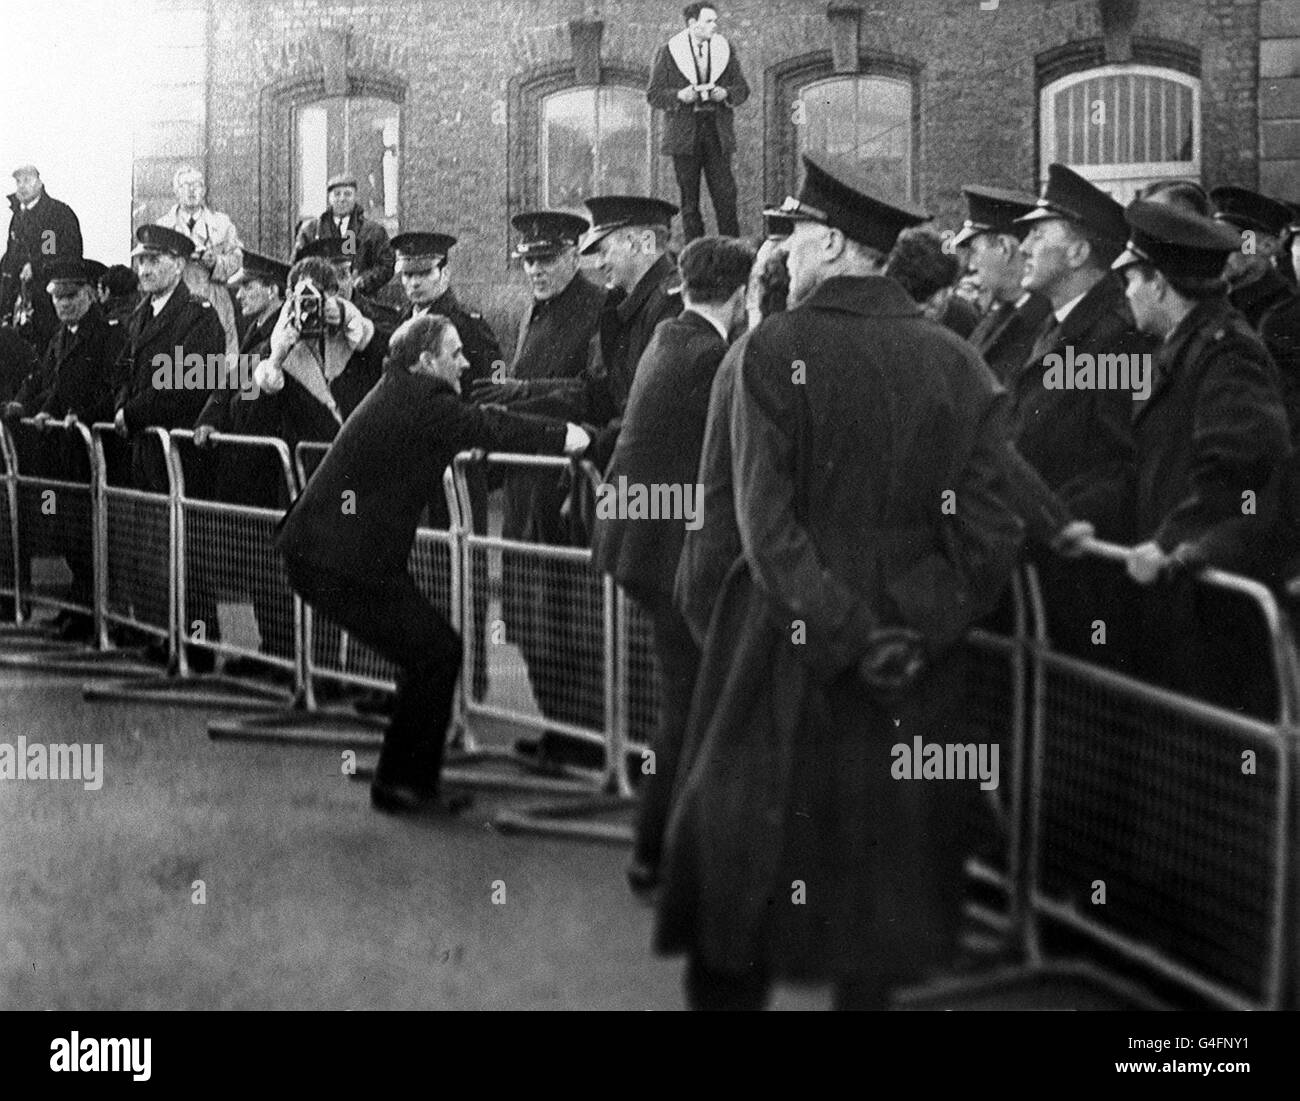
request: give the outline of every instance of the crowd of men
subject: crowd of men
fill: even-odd
[[[652,620],[658,679],[657,769],[644,779],[631,885],[660,899],[659,947],[689,953],[688,996],[699,1007],[761,1006],[776,977],[833,980],[843,1006],[883,1005],[891,988],[938,963],[952,942],[967,812],[949,787],[892,783],[884,746],[960,730],[963,633],[997,609],[1020,554],[1033,556],[1044,581],[1052,641],[1060,648],[1241,709],[1259,704],[1258,669],[1211,669],[1207,648],[1249,632],[1240,615],[1207,616],[1180,581],[1211,565],[1264,580],[1285,599],[1300,556],[1300,290],[1300,207],[1240,188],[1162,181],[1126,207],[1064,165],[1052,164],[1041,196],[971,184],[965,225],[945,237],[927,227],[930,215],[861,181],[854,166],[808,155],[801,194],[767,211],[763,241],[695,234],[678,257],[668,250],[677,207],[650,196],[592,196],[586,212],[533,210],[511,219],[532,302],[505,343],[452,290],[454,236],[431,230],[388,235],[358,207],[354,177],[331,178],[326,212],[301,224],[289,261],[244,249],[229,218],[208,208],[197,171],[176,173],[177,205],[161,223],[139,226],[129,270],[84,259],[76,214],[46,194],[34,166],[19,167],[0,301],[5,418],[110,423],[129,447],[114,478],[160,493],[168,477],[149,427],[195,429],[188,493],[289,510],[276,539],[293,588],[320,611],[398,664],[398,692],[371,796],[378,809],[405,814],[456,810],[440,789],[441,752],[462,657],[459,638],[406,572],[417,524],[446,525],[442,471],[462,448],[532,451],[590,459],[612,486],[700,488],[692,516],[574,507],[570,481],[531,470],[502,481],[504,536],[541,544],[582,544]],[[544,716],[559,727],[600,721],[599,641],[584,624],[584,600],[565,579],[506,566],[503,611]],[[217,432],[333,443],[295,502],[275,467],[206,451]],[[253,358],[252,387],[159,384],[158,357],[221,356],[235,349]],[[519,749],[540,769],[600,765],[600,751],[555,731]],[[293,646],[287,594],[252,598],[264,651],[284,656]],[[217,579],[195,560],[192,612],[216,625]],[[1094,536],[1128,547],[1123,569],[1080,558]],[[89,562],[69,553],[75,596],[89,593]],[[407,303],[401,312],[376,300],[395,272]],[[87,618],[65,613],[58,625],[67,637],[88,638]],[[808,884],[807,906],[777,905],[791,882]],[[1104,658],[1094,643],[1099,618],[1115,624]],[[489,486],[481,480],[474,510],[481,531]],[[84,480],[54,453],[41,460]],[[1151,596],[1130,609],[1132,582]]]

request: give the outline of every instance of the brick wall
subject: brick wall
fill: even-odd
[[[501,333],[510,330],[524,299],[521,278],[506,261],[512,205],[512,142],[534,141],[510,110],[512,88],[541,68],[573,63],[570,20],[601,20],[600,64],[604,68],[646,72],[655,49],[682,25],[677,2],[649,6],[642,0],[352,0],[211,0],[207,170],[213,203],[231,214],[250,245],[282,254],[289,244],[286,92],[322,81],[325,70],[342,65],[349,81],[383,80],[400,89],[403,104],[401,219],[404,228],[437,227],[462,238],[453,256],[461,297],[481,307]],[[996,10],[983,11],[978,0],[862,0],[856,23],[860,58],[887,58],[915,72],[917,198],[949,224],[961,214],[960,185],[975,181],[1033,189],[1038,173],[1038,75],[1042,56],[1072,44],[1101,51],[1103,30],[1098,0],[1000,0]],[[1202,92],[1203,165],[1206,182],[1257,183],[1259,70],[1259,0],[1143,0],[1131,33],[1134,42],[1179,47],[1199,58]],[[754,96],[736,115],[742,231],[757,232],[763,200],[782,197],[787,153],[769,138],[783,129],[774,105],[772,71],[797,58],[832,57],[831,24],[825,0],[734,0],[721,4],[721,31],[737,45]],[[676,199],[670,163],[663,159],[657,170],[657,191]]]

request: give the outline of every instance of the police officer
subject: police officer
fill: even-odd
[[[594,224],[579,244],[579,254],[596,256],[596,266],[609,290],[598,325],[598,362],[582,385],[565,380],[530,385],[528,403],[518,406],[519,411],[557,412],[546,398],[563,398],[563,414],[600,428],[587,457],[603,470],[614,452],[621,420],[638,362],[658,323],[682,311],[677,269],[667,251],[671,221],[678,211],[674,205],[660,199],[638,196],[598,196],[585,200]]]
[[[59,324],[37,369],[30,375],[5,411],[7,417],[33,416],[40,430],[52,420],[78,420],[87,425],[106,419],[113,409],[114,369],[123,344],[121,329],[108,323],[93,293],[96,274],[94,261],[64,260],[48,264],[44,270],[48,280],[44,291],[50,296]],[[89,509],[76,506],[81,497],[62,503],[55,515],[57,550],[65,555],[73,578],[69,600],[87,606],[94,600]],[[91,473],[89,459],[81,438],[68,432],[41,438],[23,472],[88,485]],[[53,624],[64,639],[86,641],[94,633],[92,617],[64,610]],[[23,529],[21,564],[24,580],[28,573],[31,546]]]
[[[471,393],[472,400],[484,402],[527,402],[530,412],[545,412],[544,402],[529,402],[553,380],[582,385],[588,378],[590,348],[607,294],[581,273],[576,245],[590,223],[575,214],[546,210],[523,212],[511,220],[521,237],[514,251],[528,279],[532,300],[522,318],[507,378],[480,380]],[[565,583],[566,578],[548,571],[526,571],[518,560],[508,555],[505,562],[504,614],[508,633],[524,655],[532,689],[540,709],[547,718],[579,724],[600,724],[603,715],[602,654],[598,611],[582,600],[585,590]],[[503,537],[537,543],[560,545],[574,543],[574,532],[560,513],[569,489],[556,472],[515,471],[505,473]],[[524,741],[519,748],[528,756],[536,756],[536,745]]]
[[[1293,442],[1300,446],[1300,291],[1280,274],[1276,266],[1286,228],[1293,219],[1290,206],[1241,187],[1218,187],[1209,192],[1218,209],[1215,218],[1239,231],[1239,247],[1230,254],[1225,274],[1230,286],[1229,302],[1258,330],[1278,369],[1283,396],[1289,415]]]
[[[1035,208],[1034,196],[998,188],[969,185],[963,188],[969,214],[961,229],[948,241],[951,248],[968,250],[967,267],[982,295],[988,296],[989,308],[968,338],[1003,384],[1023,365],[1051,306],[1044,296],[1021,286],[1025,259],[1019,248],[1028,232],[1028,226],[1015,221]]]
[[[167,429],[192,427],[210,396],[206,386],[174,385],[179,374],[184,384],[184,362],[177,364],[175,358],[197,356],[204,362],[204,382],[209,374],[206,366],[211,357],[224,358],[226,335],[211,303],[191,294],[183,279],[184,267],[194,248],[187,235],[160,225],[145,224],[136,230],[137,247],[131,252],[143,298],[128,322],[125,346],[116,368],[121,384],[115,402],[114,426],[119,435],[131,441],[131,479],[136,489],[165,494],[170,488],[163,453],[155,440],[146,438],[146,429],[156,426]],[[151,572],[164,557],[167,538],[165,519],[150,511],[141,517],[140,569]],[[166,597],[157,584],[143,587],[136,595],[142,600],[147,623],[161,624],[166,621]],[[214,638],[217,627],[215,600],[196,593],[188,611],[203,622],[207,637]],[[205,497],[210,477],[208,464],[197,464],[186,471],[187,491]],[[210,652],[196,653],[196,665],[211,665]],[[173,383],[167,386],[154,385],[156,377]]]
[[[1164,205],[1137,201],[1125,212],[1132,236],[1115,266],[1127,278],[1127,296],[1139,327],[1163,341],[1155,357],[1153,391],[1136,413],[1134,428],[1137,443],[1135,517],[1137,542],[1127,562],[1130,578],[1147,585],[1174,570],[1210,565],[1237,572],[1258,573],[1275,523],[1283,466],[1292,449],[1276,368],[1260,338],[1228,301],[1222,275],[1227,260],[1240,246],[1239,234],[1227,226]],[[1250,628],[1229,615],[1198,623],[1186,599],[1161,602],[1159,645],[1144,647],[1147,664],[1157,661],[1161,681],[1189,691],[1229,693],[1233,698],[1269,667],[1234,667],[1229,673],[1206,658],[1210,648],[1219,655],[1244,646],[1221,649],[1225,633],[1235,629],[1248,637]]]
[[[732,477],[740,556],[729,568],[706,632],[694,706],[666,846],[657,940],[659,950],[688,952],[687,999],[696,1008],[759,1008],[775,979],[834,983],[844,1008],[885,1008],[892,988],[946,962],[955,945],[965,851],[961,807],[978,810],[982,796],[975,784],[916,784],[891,779],[891,745],[925,737],[960,739],[961,664],[953,647],[973,621],[992,605],[1014,568],[1020,528],[997,495],[1005,436],[1003,399],[992,376],[965,341],[927,321],[900,286],[882,275],[900,230],[928,219],[926,213],[875,193],[851,166],[805,156],[806,181],[780,212],[797,220],[786,247],[791,281],[789,310],[768,316],[741,344],[731,403]],[[961,519],[945,518],[944,491],[954,493]]]
[[[462,305],[451,286],[449,252],[458,239],[447,234],[420,231],[400,234],[392,242],[397,254],[396,269],[409,305],[401,315],[403,321],[416,316],[437,314],[448,317],[460,333],[469,367],[464,380],[466,397],[474,382],[491,378],[495,364],[503,363],[499,342],[481,314]]]

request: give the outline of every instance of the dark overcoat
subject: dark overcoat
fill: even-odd
[[[356,251],[352,266],[356,273],[356,288],[365,294],[374,296],[389,282],[395,270],[395,254],[383,225],[367,219],[360,207],[355,207],[350,217],[349,232],[356,234]],[[339,225],[331,210],[328,209],[319,216],[305,220],[299,228],[296,239],[293,260],[298,260],[305,246],[320,238],[341,236]]]
[[[757,962],[774,976],[824,981],[869,974],[912,976],[943,961],[952,950],[962,888],[963,828],[984,797],[976,784],[892,779],[893,746],[919,736],[930,742],[965,742],[957,639],[996,601],[1014,567],[1022,530],[997,495],[1005,437],[1001,398],[991,374],[965,342],[921,316],[902,288],[882,277],[831,278],[797,309],[769,317],[749,336],[736,370],[731,423],[736,510],[743,555],[732,565],[712,614],[669,834],[656,944],[662,951],[688,950],[713,968],[742,973]],[[920,632],[934,661],[927,675],[897,704],[883,704],[856,679],[873,628],[903,624]],[[805,364],[802,382],[791,371],[798,360]]]
[[[132,441],[132,475],[135,486],[159,492],[168,490],[168,480],[157,443],[143,437],[144,429],[153,426],[168,428],[192,428],[212,393],[207,388],[157,387],[154,383],[156,373],[164,369],[154,363],[154,357],[162,355],[170,365],[180,348],[180,356],[225,356],[226,336],[215,310],[208,301],[193,295],[182,280],[157,316],[153,315],[151,302],[146,296],[128,321],[126,340],[116,371],[121,383],[114,407],[121,409]]]
[[[701,505],[694,494],[713,378],[728,345],[710,321],[690,309],[660,324],[642,356],[624,414],[623,425],[605,481],[617,485],[622,477],[631,485],[681,487],[683,503],[688,487],[697,509]],[[595,564],[634,595],[670,599],[687,527],[685,517],[638,518],[602,517],[597,512],[592,543]]]
[[[1077,518],[1093,522],[1100,536],[1124,541],[1130,537],[1131,513],[1124,492],[1132,467],[1134,452],[1132,431],[1133,391],[1120,389],[1047,389],[1044,357],[1055,354],[1065,357],[1071,348],[1074,355],[1147,354],[1154,351],[1156,341],[1138,331],[1116,274],[1108,273],[1084,295],[1058,327],[1050,313],[1043,324],[1051,333],[1050,340],[1039,340],[1029,357],[1009,383],[1013,401],[1013,429],[1019,451]]]
[[[443,471],[460,450],[479,449],[562,454],[566,425],[463,403],[450,385],[427,375],[391,367],[348,419],[286,518],[276,541],[281,553],[338,572],[369,578],[405,571],[420,517],[430,496],[441,491]]]

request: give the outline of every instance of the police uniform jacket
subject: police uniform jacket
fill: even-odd
[[[183,281],[179,282],[157,317],[147,296],[134,311],[127,325],[126,341],[116,370],[121,383],[114,406],[122,410],[128,431],[132,436],[132,471],[137,487],[163,492],[169,484],[158,445],[143,438],[143,430],[153,425],[169,428],[192,428],[211,394],[206,388],[175,387],[176,370],[172,365],[178,353],[184,358],[196,353],[205,359],[204,377],[206,381],[208,356],[224,356],[227,337],[210,302],[192,295]],[[173,382],[172,387],[155,387],[154,380],[160,369],[154,362],[154,356],[164,355],[169,366],[161,369]],[[183,359],[178,372],[184,380]]]
[[[700,505],[695,489],[713,378],[728,345],[708,318],[689,310],[660,324],[642,356],[625,412],[622,429],[605,480],[617,486],[621,477],[631,485],[680,487],[680,501]],[[686,516],[652,518],[598,517],[594,524],[592,543],[596,565],[636,596],[645,595],[646,602],[670,599],[686,529]]]
[[[545,301],[533,301],[521,322],[516,355],[509,372],[510,377],[530,384],[560,379],[584,385],[590,364],[590,347],[607,293],[578,272],[560,293]],[[559,515],[565,494],[554,473],[514,471],[507,473],[504,483],[503,537],[536,542],[564,543],[567,533]],[[515,405],[516,412],[531,407]],[[567,416],[567,410],[561,407],[558,411]]]
[[[119,328],[110,324],[98,306],[93,303],[73,333],[67,325],[62,325],[51,340],[40,366],[25,382],[16,399],[24,404],[26,416],[44,411],[59,419],[72,412],[85,424],[112,419],[116,379],[114,373],[125,339]]]
[[[460,450],[478,448],[503,451],[563,453],[566,425],[463,403],[450,385],[432,377],[402,369],[387,369],[382,379],[348,420],[288,515],[278,535],[276,544],[284,555],[334,571],[368,578],[405,571],[419,519],[430,497],[440,490],[444,470]]]
[[[490,379],[495,363],[504,362],[499,344],[491,328],[480,313],[468,309],[460,303],[453,290],[449,289],[431,305],[419,307],[409,304],[400,317],[403,323],[418,314],[447,316],[456,328],[463,346],[463,353],[469,365],[461,378],[462,392],[467,398],[471,385],[477,381]]]
[[[1023,366],[1050,311],[1050,302],[1040,294],[1030,292],[1026,301],[1020,307],[1009,303],[998,303],[979,322],[968,338],[983,357],[998,380],[1005,385]]]
[[[988,370],[966,343],[923,316],[899,285],[883,277],[830,278],[795,310],[770,316],[749,336],[736,372],[731,412],[732,476],[742,555],[731,567],[712,613],[696,693],[711,706],[692,710],[668,836],[656,943],[661,951],[689,951],[713,968],[741,974],[757,964],[774,977],[825,981],[888,970],[906,976],[942,962],[953,949],[963,888],[964,831],[984,800],[975,783],[906,783],[890,777],[894,743],[976,741],[963,726],[958,638],[995,603],[1015,566],[1021,528],[996,495],[1005,437],[1003,398]],[[929,673],[897,702],[881,701],[857,679],[873,628],[901,625],[918,630],[933,661]],[[792,881],[805,884],[801,904],[792,905]],[[791,376],[794,361],[806,364],[802,382]]]
[[[1084,295],[1059,326],[1050,312],[1031,355],[1008,384],[1013,398],[1013,429],[1018,450],[1077,518],[1092,521],[1103,538],[1129,539],[1132,506],[1125,493],[1134,460],[1132,389],[1047,389],[1045,356],[1090,355],[1139,355],[1153,352],[1155,341],[1137,330],[1116,274],[1110,272]]]
[[[1199,302],[1166,341],[1155,358],[1155,377],[1150,398],[1141,404],[1134,422],[1137,447],[1136,482],[1136,539],[1156,541],[1167,554],[1184,542],[1196,544],[1209,563],[1230,570],[1247,571],[1275,516],[1281,469],[1291,450],[1290,435],[1275,367],[1257,335],[1223,297]],[[1254,494],[1254,508],[1243,508],[1245,492]]]

